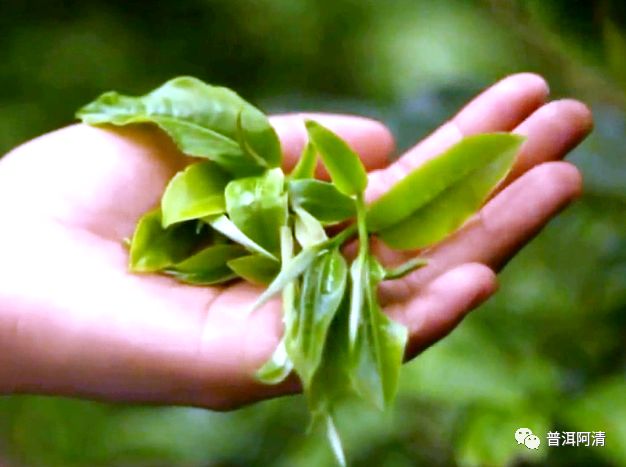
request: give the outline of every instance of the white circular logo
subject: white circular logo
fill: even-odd
[[[529,449],[538,449],[538,448],[540,444],[540,439],[536,436],[534,434],[530,434],[525,438],[524,442],[525,446]]]

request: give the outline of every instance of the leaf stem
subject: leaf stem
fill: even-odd
[[[399,279],[403,277],[417,269],[425,266],[428,264],[428,260],[424,258],[417,257],[409,260],[393,268],[387,269],[385,271],[384,280],[392,280]]]
[[[288,331],[295,318],[295,308],[294,304],[295,298],[295,285],[293,281],[290,281],[283,289],[282,294],[283,316],[283,322],[285,325],[285,335]],[[292,231],[289,225],[281,227],[280,233],[281,237],[281,252],[282,270],[284,271],[286,267],[293,258],[294,244]]]
[[[362,194],[358,194],[356,198],[357,218],[357,224],[359,244],[359,256],[366,256],[369,250],[368,235],[366,221],[366,207],[364,199]]]
[[[352,224],[347,227],[338,234],[325,242],[329,247],[338,247],[340,246],[356,234],[358,229],[356,224]]]

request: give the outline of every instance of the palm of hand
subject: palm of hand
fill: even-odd
[[[253,373],[269,357],[281,334],[280,305],[275,301],[248,316],[245,311],[261,290],[243,282],[227,287],[190,287],[161,276],[132,274],[127,271],[127,253],[120,240],[131,235],[138,217],[155,205],[170,177],[188,162],[159,131],[152,127],[98,128],[75,125],[37,139],[17,149],[0,163],[0,210],[5,221],[2,233],[0,282],[0,380],[8,382],[4,390],[84,396],[115,400],[197,405],[223,409],[298,389],[294,378],[275,388],[255,383]],[[517,179],[488,203],[482,211],[457,234],[426,252],[431,266],[380,288],[387,312],[410,328],[409,357],[449,332],[467,313],[495,291],[495,271],[580,191],[580,179],[575,167],[556,161],[583,138],[591,125],[589,113],[580,103],[564,100],[541,106],[548,92],[543,81],[532,75],[518,75],[502,81],[469,104],[456,117],[393,164],[384,167],[394,144],[387,130],[378,123],[355,117],[315,116],[347,140],[361,155],[370,172],[368,198],[375,197],[414,167],[458,141],[464,135],[489,131],[515,131],[529,136],[508,182]],[[302,117],[284,115],[273,120],[283,143],[286,165],[292,166],[303,143]],[[394,253],[374,244],[384,262],[404,260],[409,253]]]

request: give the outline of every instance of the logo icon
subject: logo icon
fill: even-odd
[[[521,444],[525,445],[529,449],[538,449],[540,443],[540,439],[532,433],[532,431],[528,428],[519,428],[515,433],[515,439],[518,445]]]
[[[519,428],[515,433],[515,438],[517,442],[517,444],[524,444],[524,439],[528,436],[532,434],[531,430],[527,428]]]

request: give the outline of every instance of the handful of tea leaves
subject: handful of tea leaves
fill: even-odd
[[[259,380],[276,385],[295,370],[301,381],[312,415],[312,422],[324,426],[338,461],[346,463],[333,420],[334,406],[346,396],[358,396],[381,408],[389,406],[395,397],[407,336],[405,327],[385,316],[377,300],[377,284],[400,277],[427,263],[418,258],[392,270],[386,269],[369,251],[369,236],[374,234],[394,249],[416,249],[434,244],[460,227],[465,220],[477,210],[509,170],[523,138],[505,132],[468,137],[444,153],[420,166],[368,207],[363,200],[368,178],[360,159],[346,143],[328,129],[311,119],[305,123],[309,139],[295,168],[288,174],[283,173],[280,141],[265,115],[231,90],[208,85],[192,77],[177,77],[143,97],[129,97],[110,91],[78,111],[78,117],[87,124],[114,124],[153,123],[167,133],[184,154],[199,159],[171,178],[157,207],[140,218],[130,244],[130,270],[139,273],[161,272],[185,283],[208,286],[240,279],[266,286],[255,305],[256,309],[281,292],[285,335],[270,359],[257,373]],[[350,265],[341,253],[341,246],[356,236],[359,252]],[[319,157],[330,175],[331,182],[314,179],[314,171]],[[329,238],[325,226],[346,226]]]

